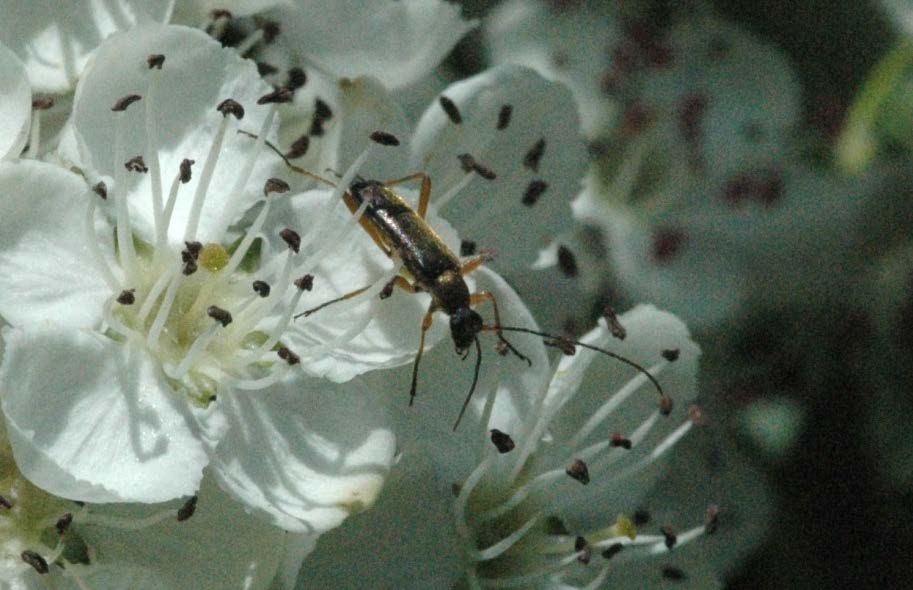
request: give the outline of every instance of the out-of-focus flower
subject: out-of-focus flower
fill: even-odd
[[[28,138],[32,95],[26,74],[22,64],[15,54],[10,51],[6,46],[0,43],[0,78],[4,81],[3,86],[0,90],[0,160],[15,158],[19,156]]]
[[[285,182],[268,176],[271,164],[256,161],[264,139],[273,133],[276,95],[258,79],[254,67],[196,30],[155,25],[113,36],[100,48],[77,90],[74,124],[83,172],[97,182],[91,190],[83,178],[50,164],[28,161],[1,164],[0,175],[7,197],[0,202],[0,265],[4,275],[0,313],[11,325],[0,377],[9,436],[21,470],[36,484],[56,495],[93,502],[157,502],[195,493],[208,463],[216,480],[233,495],[285,529],[315,533],[337,525],[349,514],[373,504],[393,455],[393,436],[379,407],[356,383],[342,387],[307,377],[298,354],[286,346],[283,336],[298,302],[311,289],[314,278],[295,265],[303,238],[289,227],[264,225],[274,199],[288,197]],[[259,135],[259,142],[235,132],[241,117]],[[253,220],[236,231],[232,224],[254,203]],[[268,234],[281,233],[282,251],[273,251]],[[163,187],[163,173],[173,180]]]

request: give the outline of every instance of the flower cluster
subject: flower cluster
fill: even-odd
[[[348,2],[85,1],[46,14],[28,2],[0,2],[6,20],[0,26],[0,326],[0,585],[19,588],[47,584],[78,588],[275,588],[336,586],[596,588],[647,565],[661,579],[702,579],[684,547],[701,546],[729,507],[717,489],[699,496],[699,517],[676,506],[655,506],[649,495],[680,441],[705,419],[694,402],[699,349],[676,316],[647,305],[606,317],[579,341],[540,331],[526,304],[503,277],[527,285],[539,311],[563,304],[550,284],[529,279],[543,258],[556,257],[568,276],[576,275],[573,256],[559,241],[574,229],[571,201],[581,192],[588,161],[574,91],[526,66],[505,63],[441,88],[434,72],[458,40],[478,25],[443,0]],[[370,533],[354,554],[345,539]],[[415,96],[431,96],[420,111]]]

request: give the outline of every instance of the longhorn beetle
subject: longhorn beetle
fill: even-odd
[[[432,298],[431,304],[422,321],[419,345],[412,368],[409,406],[413,404],[417,389],[418,371],[424,348],[426,332],[432,325],[434,312],[440,311],[449,316],[450,331],[457,353],[465,359],[471,345],[475,345],[477,355],[472,383],[453,427],[458,427],[478,382],[482,356],[478,334],[483,331],[494,332],[499,341],[498,350],[501,354],[512,353],[532,366],[530,359],[517,350],[504,336],[503,331],[526,333],[546,338],[546,344],[560,348],[567,354],[573,354],[576,345],[605,354],[633,367],[646,376],[657,389],[663,400],[667,400],[660,384],[647,370],[637,363],[610,351],[574,340],[527,328],[502,326],[495,296],[487,291],[471,293],[463,277],[478,268],[489,259],[485,253],[462,262],[429,225],[425,219],[431,195],[431,178],[422,171],[397,179],[383,182],[357,177],[343,194],[344,203],[353,214],[367,201],[358,223],[380,249],[390,258],[402,261],[402,269],[379,294],[383,298],[390,297],[395,286],[409,293],[427,292]],[[392,190],[395,185],[419,179],[421,185],[418,205],[415,210],[400,196]],[[291,170],[333,187],[335,183],[295,165],[274,145],[267,141],[266,145],[280,157]],[[328,306],[354,297],[371,287],[364,286],[298,314],[294,318],[306,317]],[[487,301],[492,304],[495,323],[487,326],[482,317],[471,307]],[[376,130],[370,137],[372,141],[385,146],[399,146],[398,138],[386,132]],[[466,167],[484,176],[492,172],[465,154],[461,159],[472,164]],[[239,131],[245,135],[257,137],[247,132]]]

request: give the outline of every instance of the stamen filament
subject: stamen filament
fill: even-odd
[[[113,292],[118,292],[122,288],[120,282],[117,280],[100,247],[95,224],[95,213],[97,205],[96,199],[98,198],[95,194],[89,193],[89,203],[85,218],[85,229],[87,236],[87,241],[90,253],[104,281]]]
[[[32,109],[32,115],[30,132],[29,137],[29,143],[28,148],[24,156],[26,158],[36,158],[39,154],[39,147],[41,128],[41,114],[43,109]]]
[[[169,283],[174,273],[172,269],[166,269],[159,277],[152,287],[142,303],[138,314],[138,318],[141,323],[145,321],[146,318],[151,311],[154,304],[158,299],[161,293]]]
[[[471,560],[479,562],[493,560],[502,555],[517,543],[540,520],[541,514],[537,513],[519,528],[508,536],[483,550],[473,552],[468,556]]]
[[[126,170],[124,166],[124,141],[126,133],[126,112],[116,112],[116,129],[114,154],[115,184],[113,193],[115,203],[117,224],[116,229],[117,242],[121,266],[125,272],[127,283],[136,283],[137,274],[136,269],[136,254],[134,245],[127,201]]]
[[[83,524],[102,526],[131,531],[141,530],[160,523],[177,517],[177,511],[172,509],[161,511],[147,517],[138,519],[93,513],[86,511],[74,514],[74,521]]]
[[[236,51],[242,56],[244,56],[263,39],[264,35],[263,30],[258,28],[257,30],[249,35],[237,46]]]
[[[215,337],[217,330],[221,325],[217,323],[212,325],[195,340],[175,370],[166,372],[171,377],[176,380],[183,378],[206,348],[212,339]]]
[[[434,199],[434,205],[438,211],[445,206],[461,191],[473,180],[475,173],[470,172],[464,175],[464,177],[444,193],[441,197]]]
[[[156,349],[158,345],[158,341],[176,296],[177,290],[182,281],[183,276],[179,271],[174,271],[163,300],[156,315],[147,337],[147,345],[152,349]]]
[[[222,117],[211,147],[206,159],[202,173],[194,195],[184,235],[183,241],[191,241],[195,239],[205,198],[212,179],[215,166],[222,148],[230,117],[226,115]]]
[[[158,80],[161,74],[156,68],[152,68],[149,73],[149,85],[145,102],[145,123],[147,143],[146,154],[146,160],[148,164],[151,183],[152,198],[156,251],[164,247],[167,237],[163,216],[163,203],[161,170],[158,152],[158,137],[156,121],[156,105]]]

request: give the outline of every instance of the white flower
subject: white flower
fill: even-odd
[[[3,81],[3,85],[0,89],[0,160],[15,158],[19,156],[28,138],[32,98],[30,86],[23,66],[19,59],[4,45],[0,42],[0,77]]]
[[[81,177],[51,165],[27,161],[0,165],[0,180],[8,192],[0,203],[0,268],[4,269],[0,313],[11,324],[0,378],[9,436],[21,469],[33,482],[59,496],[96,502],[157,502],[195,493],[206,465],[226,490],[285,529],[320,533],[375,500],[393,455],[393,436],[377,403],[356,383],[340,386],[307,377],[283,336],[294,309],[315,280],[297,265],[314,264],[308,249],[296,263],[301,237],[285,225],[264,224],[273,203],[288,187],[270,175],[272,163],[256,159],[264,138],[272,135],[276,103],[256,105],[261,94],[274,101],[285,95],[269,93],[252,66],[199,32],[179,27],[148,26],[113,36],[103,44],[77,90],[73,121],[85,175],[105,179],[91,189]],[[254,203],[260,205],[237,233],[231,225]],[[260,138],[258,142],[236,132],[241,117]],[[281,251],[270,246],[282,228]],[[198,160],[191,174],[189,160]]]
[[[707,472],[688,463],[688,487],[658,496],[650,491],[667,471],[672,449],[701,421],[700,410],[688,406],[695,396],[698,349],[679,320],[650,306],[641,306],[617,318],[627,333],[624,341],[612,336],[604,323],[584,337],[583,342],[611,350],[642,364],[660,381],[667,397],[660,396],[646,377],[629,367],[578,346],[575,355],[565,358],[550,372],[541,342],[526,337],[516,339],[515,345],[533,358],[533,369],[511,358],[485,357],[479,392],[457,433],[448,428],[463,399],[452,395],[455,368],[460,366],[447,351],[432,350],[423,369],[427,390],[398,427],[403,454],[376,511],[321,538],[297,587],[316,588],[332,579],[335,587],[354,588],[379,575],[393,588],[540,588],[655,587],[666,577],[685,575],[695,588],[707,588],[720,574],[702,549],[708,542],[700,537],[717,526],[715,502],[728,500],[730,489],[716,489]],[[505,323],[533,326],[522,304],[496,276],[486,272],[479,283],[496,293],[504,308]],[[408,375],[390,370],[368,378],[394,395],[401,392]],[[354,546],[360,559],[344,568],[340,556],[351,554]],[[397,544],[377,542],[391,528],[397,531]]]

